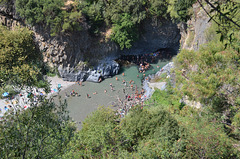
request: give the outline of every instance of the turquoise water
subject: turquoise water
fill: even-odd
[[[60,94],[63,98],[67,99],[68,108],[70,115],[77,124],[77,128],[81,128],[81,122],[90,114],[100,106],[111,107],[109,108],[117,109],[116,104],[118,103],[118,99],[124,99],[126,94],[130,95],[134,93],[137,86],[139,92],[141,89],[141,81],[143,77],[143,73],[139,73],[137,65],[133,65],[129,67],[122,67],[119,74],[111,78],[106,79],[100,83],[87,82],[83,82],[83,86],[76,84],[62,91]],[[147,71],[145,73],[146,76],[150,74],[155,74],[162,67],[168,63],[168,61],[160,61],[159,59],[158,63],[151,64],[152,67]],[[65,94],[69,94],[73,90],[81,96],[78,97],[66,97]],[[132,85],[134,86],[134,90],[131,90],[129,82],[131,80],[135,81]],[[127,83],[126,87],[122,82],[124,79]],[[112,83],[114,90],[111,90],[110,83]],[[89,94],[90,98],[87,98],[87,94]],[[125,89],[125,93],[124,95],[123,89]],[[108,90],[105,94],[104,90]],[[117,76],[118,80],[115,80]],[[98,94],[92,94],[96,92]],[[124,76],[121,74],[124,73]],[[159,68],[156,67],[159,66]]]

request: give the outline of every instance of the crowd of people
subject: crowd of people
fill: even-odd
[[[36,105],[41,97],[41,96],[45,96],[48,94],[42,89],[32,88],[34,89],[24,89],[18,92],[17,94],[13,95],[9,95],[5,97],[1,101],[1,105],[4,105],[3,109],[4,110],[0,109],[0,117],[4,115],[3,114],[9,110],[14,109],[26,109],[30,107],[32,105]]]
[[[124,88],[122,90],[125,95],[123,99],[118,98],[117,106],[118,106],[117,112],[120,117],[124,117],[129,111],[131,108],[137,105],[141,105],[141,108],[143,108],[143,104],[146,99],[145,90],[142,88],[137,86],[136,84],[134,87],[132,83],[131,85],[131,81],[129,81],[129,85],[124,85]]]
[[[125,78],[125,73],[122,73],[122,77],[120,76],[116,76],[115,78],[117,82],[118,86],[120,83],[122,86],[120,89],[116,90],[113,84],[109,82],[110,89],[106,88],[104,89],[102,93],[100,92],[95,91],[91,93],[86,93],[85,91],[86,99],[90,98],[94,99],[94,96],[98,94],[105,95],[103,94],[108,95],[113,93],[108,93],[108,91],[117,93],[116,99],[117,100],[111,104],[118,107],[117,111],[118,113],[121,117],[124,117],[131,108],[137,105],[141,105],[143,108],[144,101],[146,98],[144,94],[145,90],[140,87],[137,86],[133,80],[126,81],[127,78]],[[169,58],[171,58],[171,54],[169,53],[159,51],[154,53],[141,55],[134,55],[122,56],[121,59],[131,61],[131,63],[136,63],[139,67],[139,73],[143,73],[142,74],[143,79],[148,80],[149,80],[149,78],[145,76],[145,71],[146,71],[151,68],[150,62],[151,63],[153,63],[160,59],[158,58],[163,58],[163,54],[167,56]],[[38,100],[39,96],[44,95],[46,94],[35,89],[35,92],[29,94],[29,93],[22,94],[20,93],[18,98],[17,98],[16,102],[12,103],[6,103],[6,106],[3,108],[5,111],[13,108],[13,105],[17,105],[17,103],[21,105],[26,109],[32,103],[36,103]],[[69,93],[65,92],[65,96],[68,97],[80,97],[81,95],[73,89],[69,92]],[[78,81],[77,84],[82,87],[83,86],[83,81]],[[137,78],[139,78],[139,75],[137,75]],[[54,90],[51,91],[54,93]],[[122,94],[123,94],[124,97],[122,97]],[[1,110],[0,110],[1,113],[3,111]],[[120,96],[121,91],[122,93]]]
[[[103,92],[95,92],[97,91],[85,93],[86,95],[86,99],[90,99],[94,100],[94,96],[98,94],[104,95],[113,95],[112,91],[116,93],[113,94],[118,94],[114,97],[117,98],[112,103],[113,106],[117,108],[117,110],[118,114],[122,117],[124,117],[131,108],[137,105],[141,105],[142,108],[146,99],[146,95],[144,95],[145,91],[142,87],[138,87],[133,80],[126,81],[127,78],[125,78],[125,73],[121,73],[122,76],[118,76],[114,77],[117,82],[117,85],[121,84],[123,86],[119,89],[116,89],[113,83],[109,83],[109,88],[105,88],[104,87]],[[151,68],[150,62],[151,63],[158,62],[159,58],[163,58],[163,53],[165,56],[165,58],[171,58],[171,54],[163,51],[159,51],[154,53],[141,55],[134,55],[122,56],[121,59],[131,61],[131,63],[136,63],[139,67],[139,73],[143,73],[142,74],[143,79],[149,81],[149,77],[146,77],[145,72],[146,71]],[[68,94],[67,92],[66,95],[67,97],[71,96],[75,97],[81,95],[73,90]],[[77,83],[79,86],[83,86],[81,81]],[[139,78],[139,75],[137,75],[137,78]],[[125,97],[122,97],[122,93],[123,95]],[[159,68],[159,66],[156,67]]]
[[[166,49],[162,49],[162,50],[157,51],[153,53],[144,54],[140,55],[122,55],[119,60],[122,61],[128,61],[128,63],[133,63],[139,66],[139,72],[142,73],[146,73],[144,72],[151,68],[150,62],[151,63],[155,63],[160,59],[169,59],[173,56],[172,55],[171,51]],[[145,76],[145,74],[142,75]]]

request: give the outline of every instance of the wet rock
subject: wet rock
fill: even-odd
[[[98,73],[95,69],[93,72],[92,70],[89,76],[88,75],[87,81],[94,82],[99,82],[99,78],[102,77],[100,73]]]
[[[120,68],[119,64],[115,61],[111,60],[111,61],[100,62],[100,65],[97,66],[97,71],[100,72],[101,76],[105,77],[103,78],[111,77],[117,74],[118,74],[118,72]]]
[[[86,67],[78,68],[82,70],[75,70],[68,65],[68,67],[63,68],[61,64],[58,68],[58,70],[61,76],[64,80],[71,81],[78,81],[82,80],[85,81],[85,80],[93,82],[99,82],[99,78],[107,78],[115,75],[118,74],[120,67],[118,63],[114,61],[104,61],[106,62],[102,62],[94,69],[89,69]]]
[[[162,74],[167,73],[167,76],[170,76],[171,74],[171,69],[174,68],[174,62],[169,62],[169,63],[160,69],[160,71],[159,71],[154,75],[156,76],[160,76]]]
[[[165,82],[150,83],[150,80],[155,78],[156,76],[160,76],[162,74],[167,73],[167,76],[171,77],[171,69],[174,68],[174,63],[172,62],[170,62],[167,64],[154,75],[155,74],[151,75],[147,76],[149,77],[145,77],[145,80],[143,82],[143,88],[145,91],[144,95],[144,99],[149,99],[151,97],[155,90],[154,88],[157,88],[161,90],[165,90],[167,86],[167,83]]]
[[[156,88],[161,90],[165,90],[167,86],[167,82],[157,82],[155,83],[149,83],[149,87],[153,89]]]

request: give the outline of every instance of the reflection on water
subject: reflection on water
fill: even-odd
[[[138,65],[133,65],[128,67],[122,67],[119,74],[111,78],[106,79],[100,83],[83,82],[83,86],[76,84],[68,88],[60,93],[62,97],[67,99],[68,107],[71,116],[77,123],[78,128],[82,128],[80,123],[90,114],[100,106],[108,106],[114,109],[117,108],[113,106],[117,103],[118,99],[123,99],[126,94],[130,94],[135,93],[129,88],[129,82],[130,80],[134,81],[134,88],[138,88],[139,91],[141,91],[141,81],[143,78],[143,73],[138,73]],[[168,63],[168,61],[160,61],[160,60],[156,63],[151,65],[150,69],[145,72],[146,76],[150,74],[155,74],[162,67]],[[79,94],[79,97],[66,97],[65,94],[70,94],[73,90]],[[121,81],[125,80],[127,84],[127,89],[123,90],[125,86]],[[110,83],[112,83],[114,91],[111,90]],[[89,94],[89,98],[87,98],[87,94]],[[108,91],[105,94],[104,90]],[[117,76],[118,80],[115,80]],[[124,73],[124,76],[121,74]],[[123,93],[125,90],[125,95],[124,93]]]

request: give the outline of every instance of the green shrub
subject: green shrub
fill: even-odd
[[[40,80],[41,81],[37,81],[39,82],[35,85],[39,88],[45,88],[49,87],[49,83],[46,81]]]
[[[191,14],[192,6],[196,1],[197,0],[168,0],[169,5],[168,6],[168,12],[173,20],[178,21],[182,21],[186,22],[189,18],[190,19]]]
[[[39,61],[41,61],[40,54],[35,47],[35,45],[33,39],[33,33],[27,29],[25,28],[15,28],[14,30],[10,30],[5,27],[1,26],[0,27],[0,37],[1,35],[0,44],[0,56],[1,54],[0,63],[0,77],[3,83],[10,82],[11,84],[18,85],[33,85],[39,78],[41,76],[40,71],[39,65]]]
[[[238,73],[239,64],[234,61],[239,61],[239,57],[237,52],[231,48],[224,50],[224,44],[217,42],[212,42],[201,48],[198,52],[183,50],[178,55],[175,61],[176,67],[175,71],[177,80],[177,86],[181,92],[183,96],[187,95],[190,99],[199,101],[207,105],[211,105],[215,111],[222,111],[227,109],[236,104],[236,100],[239,96],[238,93],[240,88],[237,84],[239,80],[238,77],[239,71]],[[226,90],[232,89],[231,94]]]
[[[123,14],[121,17],[120,21],[115,22],[115,24],[113,24],[113,33],[111,35],[111,39],[117,43],[118,43],[121,49],[127,48],[129,49],[132,45],[133,41],[134,41],[138,38],[136,32],[135,33],[136,29],[135,26],[131,19],[131,16],[127,14]]]

